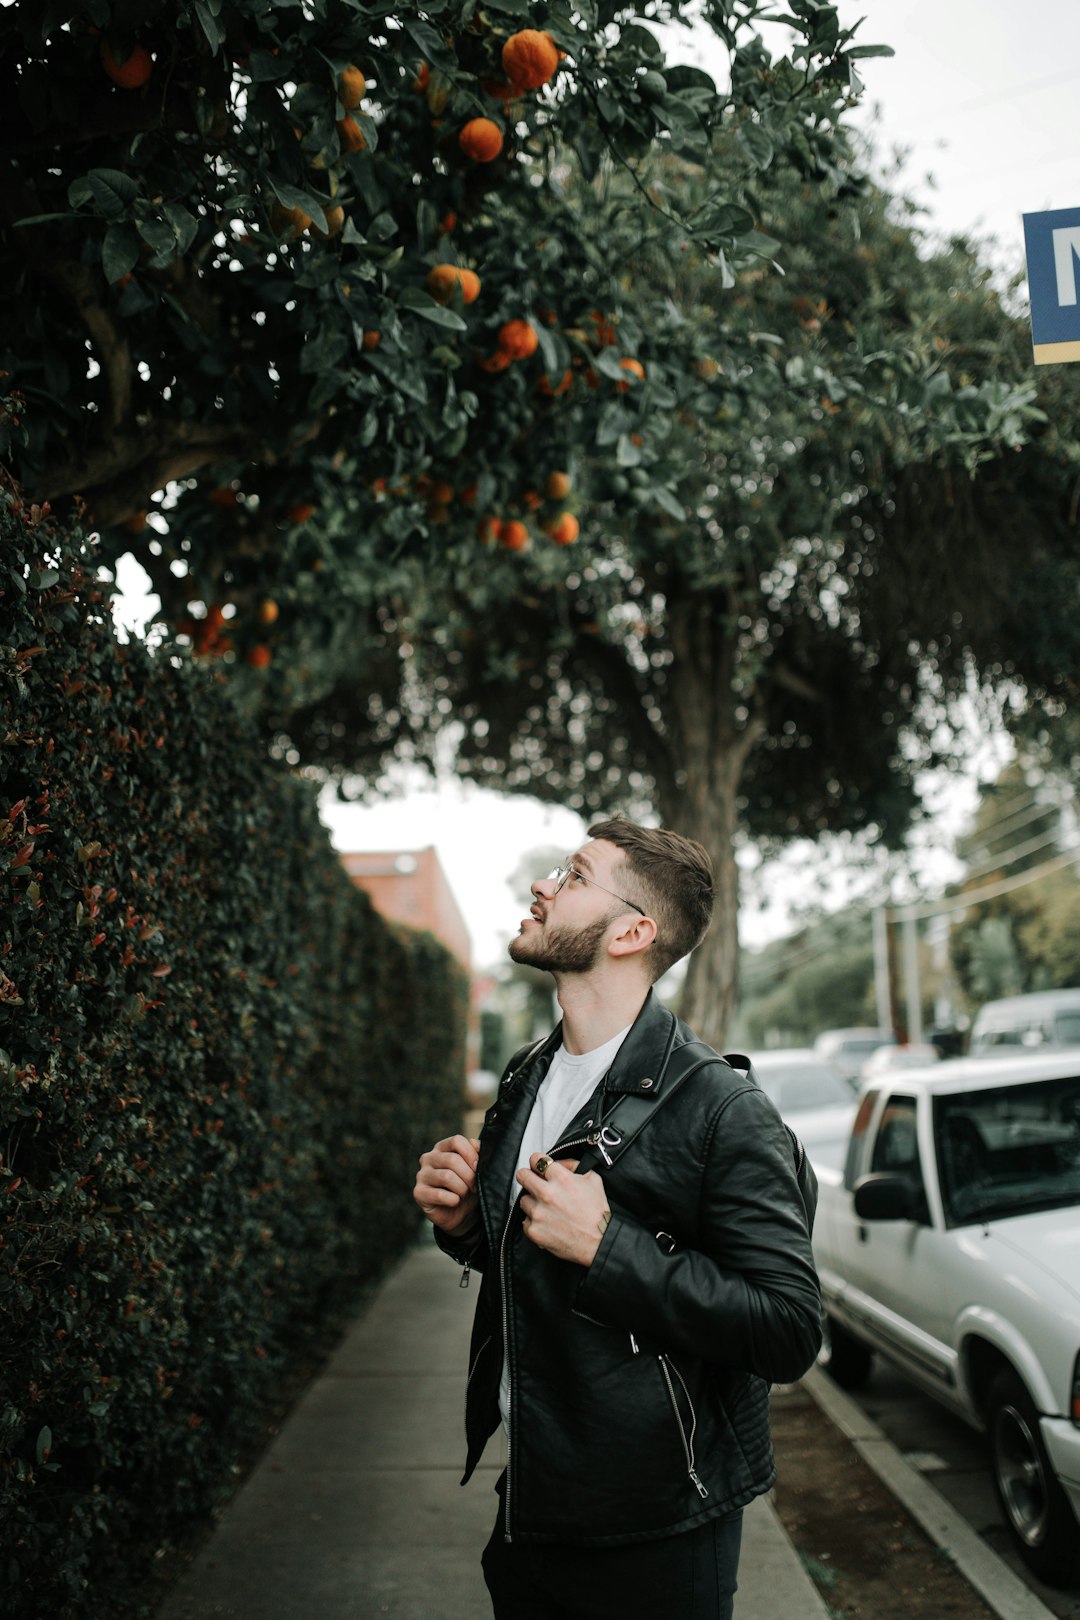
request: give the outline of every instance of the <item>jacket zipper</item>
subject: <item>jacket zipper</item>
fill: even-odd
[[[507,1235],[518,1203],[514,1200],[506,1220],[500,1245],[500,1276],[502,1287],[502,1313],[503,1343],[507,1366],[508,1397],[507,1408],[507,1451],[504,1543],[511,1543],[510,1516],[512,1481],[511,1465],[512,1457],[512,1383],[513,1375],[508,1332],[508,1278],[505,1264]]]
[[[468,1394],[468,1389],[481,1357],[491,1342],[491,1335],[489,1335],[478,1349],[468,1373],[466,1387],[466,1399]]]
[[[685,1383],[674,1364],[670,1362],[664,1354],[657,1357],[664,1378],[687,1464],[687,1472],[699,1495],[704,1500],[710,1495],[696,1472],[693,1445],[696,1428],[696,1415]],[[686,1399],[691,1418],[690,1436],[688,1441],[678,1407],[670,1373],[673,1371],[678,1379]]]

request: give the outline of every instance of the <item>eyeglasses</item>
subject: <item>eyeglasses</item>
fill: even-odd
[[[644,917],[648,915],[641,907],[610,890],[590,876],[580,872],[574,867],[572,860],[568,860],[565,865],[557,866],[547,874],[545,881],[555,882],[554,895],[558,894],[571,875],[578,877],[582,882],[592,885],[615,898]]]

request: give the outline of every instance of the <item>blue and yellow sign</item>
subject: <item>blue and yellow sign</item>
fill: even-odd
[[[1033,346],[1035,365],[1080,361],[1080,208],[1071,208],[1023,215],[1030,299]]]

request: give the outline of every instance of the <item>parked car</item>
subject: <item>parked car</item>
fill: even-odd
[[[861,1096],[843,1169],[821,1166],[814,1244],[825,1310],[823,1364],[840,1383],[853,1388],[867,1376],[874,1353],[886,1355],[914,1383],[988,1436],[992,1472],[1005,1517],[1020,1554],[1042,1579],[1067,1586],[1080,1582],[1080,1148],[1080,1051],[955,1060],[868,1083]]]
[[[817,1036],[814,1043],[814,1051],[821,1057],[833,1063],[857,1090],[863,1065],[871,1055],[882,1047],[896,1044],[894,1033],[888,1030],[869,1027],[828,1029]]]
[[[798,1135],[816,1169],[819,1164],[842,1165],[857,1103],[849,1084],[836,1068],[810,1049],[794,1048],[765,1051],[752,1056],[754,1074],[784,1119]]]
[[[1010,997],[985,1003],[976,1015],[972,1027],[970,1049],[972,1055],[986,1054],[1002,1048],[1014,1050],[1018,1048],[1057,1049],[1080,1044],[1080,987]]]
[[[906,1043],[879,1047],[862,1066],[861,1076],[863,1080],[883,1077],[902,1070],[923,1067],[941,1060],[942,1054],[935,1045],[928,1043]]]

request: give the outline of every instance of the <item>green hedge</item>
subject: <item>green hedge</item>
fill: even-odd
[[[0,1438],[0,1574],[6,1619],[117,1614],[133,1556],[218,1501],[283,1376],[418,1230],[409,1191],[418,1151],[461,1117],[465,977],[434,939],[389,928],[347,879],[317,817],[313,786],[270,761],[217,674],[141,644],[118,645],[88,546],[0,489]]]

